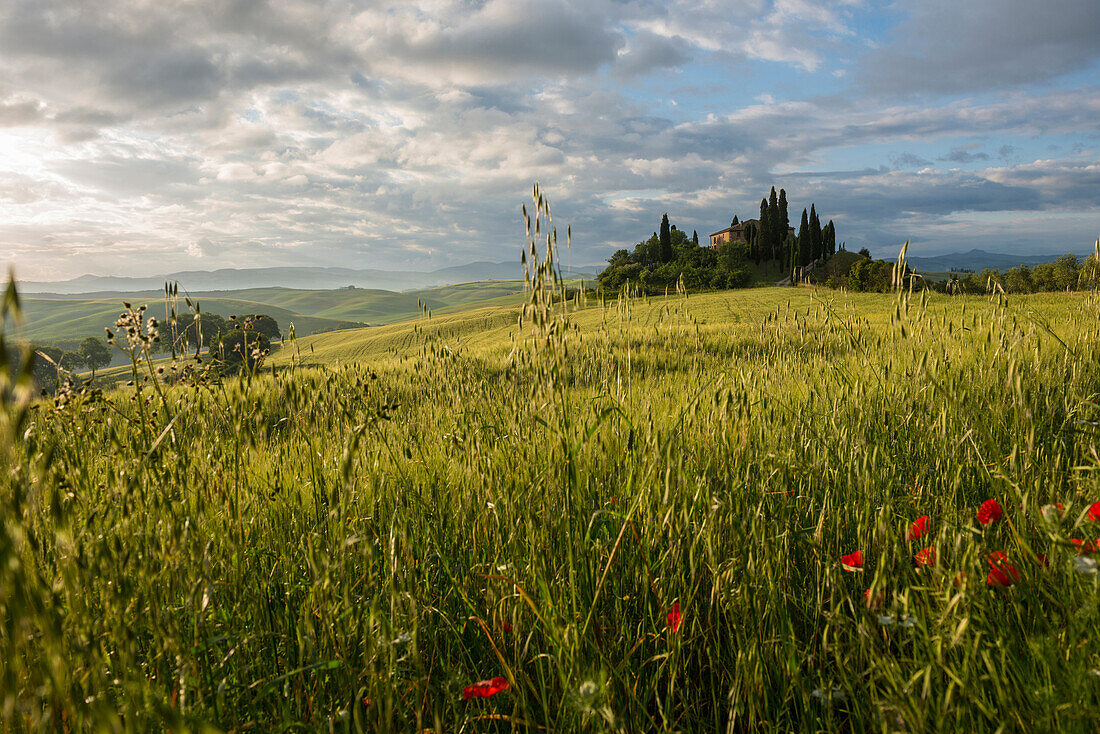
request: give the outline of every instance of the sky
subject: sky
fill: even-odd
[[[666,211],[673,224],[702,237],[756,213],[771,186],[786,188],[794,221],[811,201],[847,247],[890,257],[909,239],[911,256],[980,249],[1033,254],[1089,251],[1100,230],[1100,9],[1098,0],[899,0],[881,3],[846,0],[119,0],[0,0],[0,263],[24,279],[56,280],[83,274],[149,276],[182,270],[282,266],[429,269],[485,260],[518,262],[525,237],[520,209],[538,180],[561,228],[572,226],[571,263],[592,265],[652,234]]]

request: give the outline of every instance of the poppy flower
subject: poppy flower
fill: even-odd
[[[987,579],[987,585],[997,587],[1006,587],[1010,586],[1020,579],[1019,571],[1012,565],[1008,563],[1006,555],[1001,551],[996,551],[987,555],[987,561],[991,567]]]
[[[463,699],[468,700],[476,698],[487,698],[510,688],[510,684],[506,678],[498,676],[489,680],[481,681],[469,686],[465,687],[463,693]]]
[[[1038,564],[1044,567],[1049,567],[1049,561],[1048,557],[1044,554],[1036,554],[1036,557]]]
[[[513,629],[511,622],[504,621],[501,626],[502,631],[505,633],[511,633]]]
[[[840,558],[843,569],[851,572],[863,570],[863,558],[861,550],[857,550],[852,553],[843,556]]]
[[[679,602],[675,602],[672,606],[667,615],[668,628],[674,633],[678,632],[682,621]]]
[[[1071,538],[1070,541],[1078,550],[1079,554],[1083,555],[1095,552],[1098,548],[1097,544],[1093,542],[1087,541],[1077,538]]]
[[[1089,520],[1096,521],[1100,521],[1100,502],[1096,502],[1091,505],[1088,511],[1088,515]]]
[[[934,566],[936,563],[936,552],[934,547],[929,546],[920,550],[914,557],[915,564],[919,566]]]
[[[982,503],[977,514],[978,521],[983,525],[987,525],[997,521],[1003,517],[1003,511],[999,503],[994,499],[989,499]]]
[[[929,520],[929,516],[923,515],[911,524],[907,536],[907,540],[916,540],[923,536],[926,533]]]
[[[882,606],[885,600],[885,594],[881,590],[878,594],[872,595],[872,590],[869,588],[863,592],[863,605],[869,609],[876,609]]]
[[[995,587],[1007,587],[1013,585],[1019,578],[1019,571],[1009,564],[1006,564],[999,568],[991,568],[987,576],[987,585]]]

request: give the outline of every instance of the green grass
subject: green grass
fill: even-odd
[[[926,300],[796,289],[763,288],[695,296],[626,300],[557,314],[502,305],[383,327],[312,336],[280,349],[261,375],[28,403],[0,389],[0,711],[7,729],[447,731],[1094,731],[1100,712],[1099,577],[1075,572],[1071,538],[1100,535],[1083,513],[1100,495],[1097,467],[1100,301],[1083,293],[999,299],[926,295]],[[1010,588],[987,587],[985,553],[1004,550],[1022,577]],[[462,701],[463,687],[495,675],[510,680],[510,689],[486,700]],[[1005,519],[980,527],[974,513],[986,498],[999,498]],[[923,544],[936,547],[941,566],[917,571],[911,557]],[[928,540],[906,542],[908,523],[924,513],[932,517]],[[845,573],[838,559],[859,548],[867,559],[864,573]],[[1063,502],[1065,520],[1043,519],[1042,504]],[[684,625],[673,634],[666,615],[679,602]],[[884,598],[878,611],[863,608],[867,588]]]

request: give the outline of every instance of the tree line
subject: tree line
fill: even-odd
[[[789,274],[812,263],[826,260],[836,252],[836,234],[832,219],[823,227],[814,204],[803,210],[801,225],[796,233],[789,225],[787,192],[772,187],[770,195],[761,199],[759,220],[748,220],[740,237],[713,247],[708,243],[700,245],[697,230],[690,235],[670,222],[667,213],[662,218],[659,229],[649,239],[638,242],[632,250],[620,249],[613,254],[599,277],[599,283],[605,290],[616,291],[628,283],[650,291],[674,286],[679,283],[692,290],[706,288],[718,289],[743,287],[751,284],[755,272],[768,269]],[[729,227],[734,228],[741,222],[735,214]]]
[[[985,294],[998,290],[1012,294],[1090,290],[1100,287],[1100,264],[1095,253],[1082,260],[1068,253],[1048,263],[1031,266],[1021,265],[1004,271],[988,268],[978,272],[953,271],[946,280],[931,280],[919,276],[912,279],[913,287],[917,289],[925,288],[938,292],[952,294]],[[880,259],[875,261],[865,248],[857,254],[843,250],[810,276],[811,282],[833,288],[842,288],[857,292],[889,292],[893,287],[893,263]],[[907,268],[906,277],[914,272]]]
[[[800,226],[796,232],[792,233],[788,213],[788,203],[785,190],[772,187],[769,196],[761,200],[758,225],[747,227],[746,237],[749,247],[749,256],[757,265],[770,261],[781,262],[788,270],[804,267],[832,256],[837,250],[834,222],[830,220],[823,228],[814,203],[802,211]],[[736,226],[738,222],[736,215],[730,227]]]

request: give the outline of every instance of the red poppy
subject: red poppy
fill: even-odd
[[[502,623],[501,629],[505,633],[511,633],[513,629],[512,623],[506,621]]]
[[[997,568],[991,568],[987,576],[987,585],[997,587],[1007,587],[1013,585],[1019,578],[1019,572],[1015,567],[1009,564],[1005,564]]]
[[[1007,559],[1007,555],[1002,551],[994,551],[986,555],[986,559],[989,564],[994,567],[1001,563],[1005,562]]]
[[[907,539],[910,540],[916,540],[923,536],[926,533],[929,520],[929,516],[923,515],[911,524],[908,532]]]
[[[1019,571],[1012,565],[1007,562],[1007,557],[1003,551],[996,551],[987,555],[987,561],[991,568],[987,578],[987,584],[991,586],[1000,587],[1005,587],[1010,586],[1020,579]]]
[[[872,595],[872,589],[867,589],[863,594],[863,600],[864,606],[870,609],[877,609],[884,603],[885,599],[884,592],[881,591],[873,596]]]
[[[995,499],[990,499],[983,502],[977,514],[978,522],[984,525],[987,525],[997,521],[1004,515],[1001,507]]]
[[[1100,521],[1100,502],[1096,502],[1091,505],[1088,511],[1088,519],[1095,521]]]
[[[857,550],[852,553],[842,556],[841,561],[844,570],[849,571],[857,571],[863,569],[863,558],[861,550]]]
[[[920,550],[913,558],[917,566],[934,566],[936,563],[936,552],[934,547],[929,546]]]
[[[489,680],[481,681],[469,686],[465,687],[463,693],[463,699],[468,700],[476,698],[487,698],[510,688],[510,684],[506,678],[498,676]]]
[[[1078,538],[1071,538],[1070,542],[1077,548],[1080,555],[1088,554],[1094,552],[1099,549],[1097,543],[1083,540]]]
[[[672,606],[667,615],[668,628],[674,633],[678,632],[682,621],[679,602],[675,602]]]
[[[1037,561],[1041,566],[1045,567],[1049,567],[1049,561],[1048,557],[1044,554],[1037,554],[1036,557]]]

